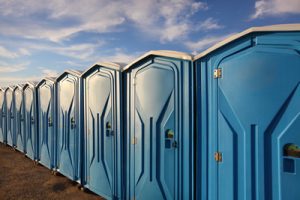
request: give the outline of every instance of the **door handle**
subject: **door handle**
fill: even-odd
[[[178,148],[178,144],[177,141],[174,140],[174,136],[175,134],[173,130],[171,129],[167,129],[165,132],[165,148],[169,149],[173,148],[175,148],[173,149]]]
[[[48,119],[48,126],[51,127],[53,126],[52,118],[50,116]]]
[[[71,125],[71,129],[74,129],[76,126],[75,118],[73,117],[72,116],[70,121]]]
[[[34,124],[35,122],[34,118],[31,116],[31,124]]]
[[[107,122],[106,125],[106,135],[107,137],[112,136],[114,135],[112,130],[112,126],[110,122]]]

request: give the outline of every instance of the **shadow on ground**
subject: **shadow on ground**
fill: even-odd
[[[42,166],[38,165],[34,165],[33,161],[26,157],[21,153],[13,150],[11,147],[5,146],[0,142],[0,199],[3,200],[62,200],[66,199],[75,200],[102,200],[104,199],[90,192],[83,192],[79,190],[75,183],[65,177],[61,176],[55,176],[51,174],[50,170]]]

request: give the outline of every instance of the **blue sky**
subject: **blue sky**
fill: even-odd
[[[217,42],[233,34],[253,26],[258,26],[288,23],[300,23],[300,0],[205,0],[201,1],[185,0],[59,0],[52,0],[48,2],[41,0],[0,0],[0,85],[5,86],[30,80],[38,80],[45,76],[56,76],[66,69],[72,68],[77,69],[85,69],[99,61],[111,61],[128,63],[147,51],[163,49],[182,51],[195,54],[199,53]]]

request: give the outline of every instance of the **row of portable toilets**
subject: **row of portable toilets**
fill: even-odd
[[[68,70],[56,78],[44,78],[38,83],[28,83],[0,90],[0,141],[6,143],[24,153],[30,158],[53,170],[62,174],[92,191],[108,199],[132,199],[149,200],[158,199],[247,200],[254,199],[275,200],[300,199],[300,69],[300,24],[291,24],[252,28],[227,39],[195,57],[184,53],[168,51],[151,51],[127,66],[113,63],[99,63],[83,72]]]

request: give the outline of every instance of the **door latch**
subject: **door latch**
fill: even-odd
[[[76,123],[74,122],[76,122],[74,117],[71,117],[70,124],[71,122],[71,129],[74,129],[76,127]]]
[[[51,115],[48,119],[48,125],[49,127],[53,126],[52,118]]]

